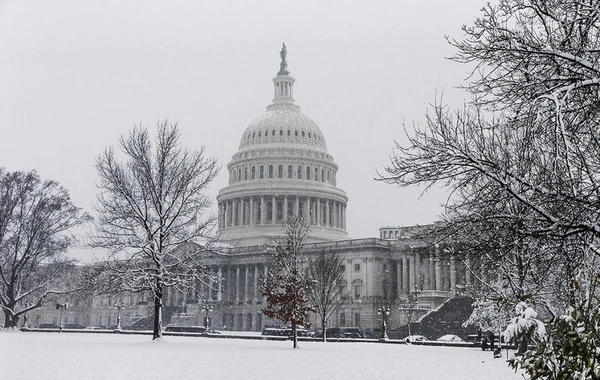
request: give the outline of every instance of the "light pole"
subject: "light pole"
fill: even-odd
[[[390,311],[389,307],[385,306],[380,306],[377,310],[377,314],[381,316],[382,318],[382,336],[381,340],[386,340],[389,338],[388,337],[386,329],[387,325],[387,317],[389,316],[390,312]]]
[[[56,309],[60,309],[60,321],[59,332],[62,332],[64,326],[63,323],[63,310],[68,310],[69,306],[69,304],[70,303],[66,302],[63,304],[62,304],[58,302],[56,304]]]
[[[27,310],[24,314],[23,323],[21,328],[27,328],[28,324],[27,326],[28,317],[28,313]],[[31,304],[28,302],[26,302],[24,306],[26,310]]]
[[[117,322],[115,330],[120,331],[121,329],[121,309],[125,307],[124,303],[122,302],[118,302],[120,303],[116,303],[114,306],[117,310]]]
[[[206,301],[203,301],[201,308],[204,312],[204,323],[205,333],[209,332],[208,331],[208,313],[213,311],[213,306]]]
[[[408,311],[409,309],[408,322],[408,335],[410,340],[411,338],[411,325],[413,308],[417,306],[418,306],[418,286],[415,285],[415,289],[412,294],[412,299],[409,299],[409,306]]]

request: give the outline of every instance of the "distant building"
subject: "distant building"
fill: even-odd
[[[411,312],[413,320],[454,296],[459,287],[469,287],[471,279],[465,267],[442,255],[439,245],[430,245],[416,236],[424,227],[381,227],[379,238],[349,239],[346,230],[347,196],[336,184],[338,166],[327,150],[325,136],[316,123],[302,113],[293,98],[294,78],[288,75],[285,46],[281,53],[281,68],[274,80],[274,98],[264,114],[255,119],[242,133],[239,148],[228,164],[229,182],[217,195],[219,214],[218,226],[221,239],[230,247],[218,253],[207,254],[203,261],[217,276],[221,285],[200,289],[200,296],[180,293],[170,288],[166,293],[165,318],[168,323],[178,325],[202,325],[206,314],[214,329],[262,330],[265,325],[279,322],[265,319],[261,312],[265,304],[258,285],[260,277],[266,273],[271,256],[268,252],[268,245],[281,234],[281,225],[289,215],[302,215],[311,226],[305,247],[306,255],[314,255],[320,252],[339,253],[343,259],[344,285],[347,295],[346,302],[338,311],[329,326],[354,326],[364,329],[378,329],[381,324],[376,310],[381,305],[390,306],[389,328],[406,324]],[[116,323],[115,302],[123,302],[126,306],[121,310],[123,327],[152,314],[152,305],[143,294],[117,298],[97,297],[83,309],[66,317],[89,325],[109,326]],[[39,311],[34,323],[55,321],[57,312],[51,310],[46,313]],[[203,302],[214,306],[209,313],[202,309]],[[310,318],[319,328],[318,318],[313,314]],[[426,227],[435,231],[436,224]],[[415,293],[419,304],[415,306]]]

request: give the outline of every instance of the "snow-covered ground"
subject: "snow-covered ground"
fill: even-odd
[[[3,331],[0,335],[0,379],[50,380],[137,379],[149,380],[192,379],[285,379],[289,380],[326,379],[385,379],[502,380],[523,379],[506,365],[506,351],[502,359],[494,359],[491,352],[472,348],[434,347],[373,343],[300,342],[300,348],[293,351],[291,342],[233,339],[216,339],[197,337],[165,337],[161,342],[151,342],[151,336],[106,334],[9,332]]]

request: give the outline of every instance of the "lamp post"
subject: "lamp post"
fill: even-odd
[[[56,309],[59,309],[60,311],[60,321],[59,332],[62,332],[64,326],[63,323],[63,310],[68,310],[69,306],[69,304],[70,303],[66,302],[62,304],[58,302],[56,304]]]
[[[387,330],[386,332],[387,322],[387,317],[389,316],[390,312],[390,311],[389,307],[385,306],[379,306],[376,313],[382,317],[382,336],[381,340],[386,340],[388,339]]]
[[[204,324],[205,332],[208,332],[208,313],[213,311],[213,306],[208,303],[208,301],[203,301],[201,308],[204,312]]]
[[[418,286],[415,285],[415,289],[412,293],[412,299],[409,300],[409,306],[408,311],[409,309],[408,322],[408,334],[410,340],[411,332],[411,325],[413,308],[414,308],[419,305],[418,304]]]
[[[115,330],[120,331],[121,329],[121,309],[125,307],[124,303],[122,302],[118,302],[120,303],[116,303],[114,306],[117,310],[117,322]]]
[[[24,314],[23,323],[21,327],[23,330],[23,328],[27,328],[28,324],[27,326],[28,317],[28,313],[27,310]],[[24,303],[25,309],[27,309],[31,304],[29,302]]]

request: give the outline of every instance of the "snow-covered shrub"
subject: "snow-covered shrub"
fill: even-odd
[[[533,348],[522,355],[509,360],[509,364],[513,369],[522,368],[533,379],[561,380],[600,379],[600,350],[598,346],[600,311],[598,307],[598,297],[589,291],[585,292],[581,290],[579,283],[575,282],[575,291],[572,305],[568,306],[563,314],[555,317],[546,325],[547,333],[540,336],[539,340]],[[525,337],[536,328],[539,335],[541,323],[535,319],[535,312],[521,304],[520,309],[521,313],[507,329],[505,334],[513,340]]]

